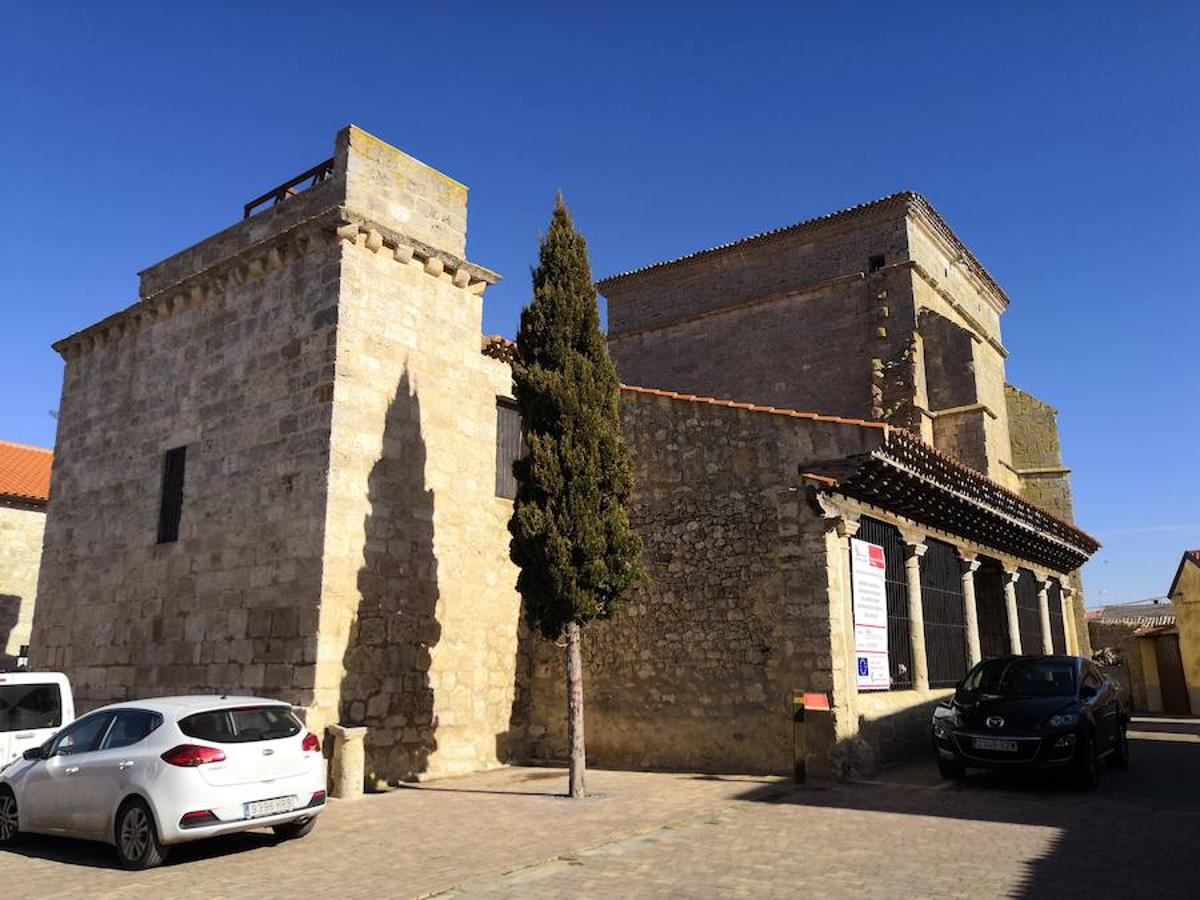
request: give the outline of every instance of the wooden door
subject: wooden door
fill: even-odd
[[[1157,635],[1154,639],[1157,665],[1164,712],[1173,715],[1190,715],[1191,711],[1179,646],[1178,634]]]

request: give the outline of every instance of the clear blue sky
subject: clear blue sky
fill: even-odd
[[[508,277],[487,294],[485,329],[511,335],[555,190],[561,187],[589,239],[597,276],[679,254],[905,189],[923,191],[1005,287],[1013,301],[1003,323],[1010,380],[1058,406],[1080,523],[1106,544],[1084,573],[1090,603],[1129,600],[1164,593],[1183,548],[1200,546],[1199,416],[1200,120],[1200,3],[573,4],[327,3],[0,3],[0,298],[6,335],[0,361],[0,437],[51,446],[63,367],[49,344],[135,300],[136,271],[240,218],[241,203],[330,155],[335,130],[352,121],[471,186],[468,255]]]

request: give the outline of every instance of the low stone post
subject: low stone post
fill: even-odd
[[[331,760],[331,796],[340,799],[354,799],[363,797],[365,780],[365,756],[364,739],[367,732],[367,727],[350,727],[334,724],[327,727],[333,741]]]
[[[972,667],[982,660],[975,586],[975,574],[981,563],[974,554],[962,554],[959,561],[962,580],[962,588],[964,603],[964,616],[966,627],[968,667]]]
[[[1021,655],[1022,650],[1016,594],[1016,584],[1021,571],[1005,567],[1003,579],[1011,653]]]
[[[1053,644],[1050,621],[1049,608],[1049,579],[1038,579],[1038,599],[1042,633],[1043,653],[1048,655],[1053,653]]]
[[[913,672],[913,688],[919,691],[929,691],[929,681],[923,611],[923,603],[920,570],[920,559],[928,549],[923,538],[905,537],[905,568],[909,605],[910,633],[910,642]]]

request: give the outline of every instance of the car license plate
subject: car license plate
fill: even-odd
[[[1001,740],[985,738],[975,738],[971,740],[974,749],[981,750],[1003,752],[1017,752],[1017,742],[1009,740]]]
[[[244,804],[245,818],[256,818],[288,812],[295,808],[295,797],[283,797],[272,799],[252,802]]]

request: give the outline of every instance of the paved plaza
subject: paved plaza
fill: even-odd
[[[560,769],[515,768],[401,789],[354,802],[333,802],[310,838],[282,844],[266,833],[251,833],[174,849],[166,867],[141,874],[118,870],[111,848],[63,839],[30,837],[11,852],[0,852],[0,880],[5,896],[26,898],[225,897],[395,897],[862,896],[1195,897],[1200,879],[1200,720],[1146,719],[1134,722],[1133,765],[1128,772],[1106,772],[1098,791],[1083,794],[1040,779],[975,776],[960,784],[943,784],[928,761],[886,771],[873,783],[792,785],[779,779],[597,771],[588,773],[593,797],[578,803],[561,797],[567,779]]]

